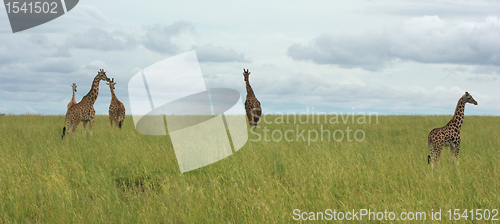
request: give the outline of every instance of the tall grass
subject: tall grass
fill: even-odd
[[[442,209],[442,220],[449,220],[446,211],[450,209],[500,209],[500,142],[499,117],[466,116],[461,133],[462,141],[458,165],[450,161],[449,149],[445,148],[437,165],[432,169],[427,163],[427,136],[431,129],[445,125],[452,116],[379,116],[379,123],[361,124],[351,122],[336,124],[265,123],[262,119],[258,127],[249,134],[249,140],[244,147],[231,156],[209,166],[181,174],[169,136],[148,136],[137,133],[133,126],[131,117],[127,116],[123,130],[110,129],[107,116],[97,116],[92,136],[80,125],[77,132],[60,141],[65,117],[33,115],[13,116],[0,116],[0,222],[95,223],[156,223],[160,222],[203,223],[240,223],[287,222],[294,221],[293,209],[298,209],[302,212],[324,212],[327,208],[342,212],[369,208],[373,211],[412,212],[428,212],[426,220],[430,220],[430,211]],[[321,130],[321,125],[330,131],[352,129],[351,141],[326,139],[307,142],[308,130]],[[277,141],[278,131],[304,130],[306,141],[290,132],[289,137],[292,141]],[[352,133],[361,129],[366,137],[361,141],[352,140]],[[270,116],[265,120],[272,121],[277,117]],[[258,142],[255,132],[262,136]],[[268,139],[264,139],[265,127]],[[274,139],[269,134],[275,131]]]

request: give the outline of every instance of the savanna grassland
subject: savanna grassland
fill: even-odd
[[[461,133],[462,141],[458,165],[451,161],[449,149],[444,147],[439,163],[433,169],[427,163],[427,135],[433,128],[444,126],[452,116],[378,116],[378,122],[344,122],[340,120],[339,124],[324,123],[275,122],[278,115],[265,117],[269,124],[261,120],[259,127],[249,134],[249,140],[244,147],[231,156],[213,164],[190,172],[180,173],[174,151],[169,136],[146,136],[135,131],[131,116],[126,117],[123,130],[110,130],[107,116],[97,116],[92,136],[84,133],[81,123],[77,132],[61,142],[61,132],[64,122],[64,116],[20,115],[0,116],[0,223],[230,223],[274,223],[293,222],[304,212],[303,218],[329,218],[309,215],[329,209],[344,212],[369,208],[372,212],[394,212],[398,219],[401,212],[426,212],[426,223],[431,219],[431,211],[440,211],[443,222],[450,222],[447,210],[453,209],[486,209],[500,209],[500,118],[488,116],[466,116]],[[325,136],[308,142],[308,131],[314,139],[314,130],[321,134],[321,125],[332,132],[336,131],[338,141],[341,131],[346,136],[339,142]],[[359,142],[352,136],[357,129],[358,141],[364,133],[364,139]],[[279,140],[279,133],[287,133],[288,141],[283,138]],[[296,130],[303,131],[304,138],[297,136]],[[347,126],[352,131],[347,139]]]

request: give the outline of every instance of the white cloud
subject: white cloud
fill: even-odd
[[[69,44],[77,48],[86,49],[91,49],[104,51],[119,50],[131,50],[138,46],[138,42],[133,35],[130,35],[120,31],[110,31],[104,30],[97,28],[91,28],[84,33],[80,33],[72,35],[68,38]]]
[[[12,51],[8,48],[4,46],[0,45],[0,65],[5,64],[7,64],[17,60],[18,58],[18,54]]]
[[[196,46],[192,46],[192,49],[195,50],[199,61],[202,62],[243,62],[248,63],[252,61],[246,58],[244,54],[236,52],[234,49],[226,49],[222,47],[218,47],[211,44],[206,44],[200,47]]]
[[[57,47],[55,52],[50,55],[52,57],[63,57],[68,58],[72,56],[72,55],[69,50],[71,49],[66,45],[62,45]]]
[[[74,72],[78,70],[78,66],[77,65],[74,61],[70,59],[58,58],[49,58],[42,61],[34,63],[32,66],[33,70],[37,72],[41,72],[62,73],[69,73]]]
[[[49,48],[54,46],[54,44],[50,42],[46,35],[42,34],[33,34],[29,37],[29,41],[35,45],[45,48]]]
[[[97,7],[92,5],[88,5],[80,3],[77,7],[70,11],[67,16],[71,19],[77,19],[85,21],[93,20],[104,23],[109,21],[109,20]]]
[[[81,68],[86,69],[93,71],[98,71],[100,69],[106,68],[110,67],[104,62],[99,60],[95,60],[97,61],[93,61],[86,65],[81,66],[83,67]]]
[[[375,32],[353,33],[325,33],[312,40],[306,45],[295,43],[288,48],[287,55],[295,60],[305,60],[312,61],[318,64],[333,64],[350,68],[358,67],[368,70],[381,70],[396,60],[409,60],[424,63],[447,63],[500,66],[500,20],[496,17],[487,17],[484,22],[464,22],[464,21],[449,23],[436,16],[423,16],[425,17],[414,18],[399,24],[393,29]]]
[[[437,15],[441,17],[473,16],[494,15],[498,12],[498,8],[500,5],[497,1],[484,0],[470,1],[463,0],[445,1],[438,1],[429,0],[425,1],[395,1],[400,4],[394,4],[393,8],[388,6],[379,4],[372,7],[371,12],[386,12],[393,15],[414,17],[426,15]]]
[[[167,26],[161,25],[157,25],[149,26],[145,27],[146,31],[145,38],[143,42],[144,46],[148,49],[160,53],[173,55],[172,54],[178,53],[179,49],[177,45],[172,42],[172,38],[184,32],[194,32],[194,27],[191,23],[184,21],[179,21]]]

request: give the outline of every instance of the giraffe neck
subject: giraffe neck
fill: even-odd
[[[99,84],[100,80],[99,76],[96,76],[93,81],[92,86],[90,90],[87,95],[84,96],[81,102],[84,102],[90,104],[94,104],[97,98],[99,90]]]
[[[250,96],[254,96],[254,93],[252,87],[251,88],[248,78],[246,81],[246,85],[247,97]]]
[[[72,102],[73,101],[75,101],[75,91],[73,90]]]
[[[113,87],[110,85],[110,89],[112,98],[112,100],[118,100],[115,94]]]
[[[460,98],[457,104],[453,118],[452,118],[448,124],[449,125],[453,125],[458,127],[458,129],[459,131],[461,127],[463,122],[464,115],[465,103],[462,98]]]

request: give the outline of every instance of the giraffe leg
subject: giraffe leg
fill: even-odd
[[[455,158],[454,160],[455,149],[456,145],[452,144],[451,146],[450,144],[450,162],[454,162]]]
[[[428,155],[428,161],[430,161],[431,167],[433,171],[434,168],[434,164],[435,164],[437,159],[436,156],[436,149],[434,143],[433,143],[430,141],[429,140],[429,145],[430,155]]]
[[[459,162],[458,157],[460,148],[461,138],[460,134],[458,134],[457,138],[456,142],[457,140],[456,147],[454,153],[455,154],[455,158],[457,162],[456,164],[458,165],[458,160]]]
[[[259,108],[254,108],[253,110],[254,126],[257,126],[257,124],[261,116],[261,109]]]
[[[460,148],[460,142],[458,142],[454,148],[455,148],[454,150],[454,154],[456,163],[457,166],[459,163],[458,156]]]
[[[113,129],[113,118],[110,114],[109,118],[110,122],[110,128]]]
[[[111,129],[113,129],[113,124],[117,125],[116,124],[116,121],[115,123],[116,117],[115,119],[116,115],[114,111],[110,109],[109,116],[110,121]]]
[[[72,133],[72,129],[73,125],[74,124],[70,123],[67,125],[66,133],[69,135]]]
[[[443,146],[444,145],[440,144],[436,147],[435,152],[435,160],[433,161],[438,162],[439,160],[440,154],[442,150]]]
[[[429,138],[428,145],[429,151],[428,160],[428,164],[433,163],[434,157],[434,148],[431,140]]]
[[[77,119],[73,121],[71,126],[72,126],[72,128],[71,133],[75,133],[78,125],[80,121],[81,120]]]
[[[429,147],[430,155],[428,155],[428,163],[430,162],[432,170],[434,169],[434,165],[436,162],[436,149],[434,144],[430,138],[429,141]]]
[[[454,156],[455,152],[455,146],[453,145],[451,146],[450,147],[450,163],[454,162],[455,160]]]
[[[84,120],[83,123],[84,134],[85,132],[86,134],[86,126],[88,122],[89,121]]]
[[[90,122],[89,120],[90,125],[89,126],[90,134],[92,137],[92,131],[94,122],[94,118],[91,118]]]
[[[90,112],[90,118],[89,120],[90,124],[89,131],[90,129],[90,134],[92,137],[92,132],[94,121],[95,115],[95,111],[93,107]]]
[[[71,132],[71,126],[72,122],[71,119],[71,115],[69,111],[68,111],[65,118],[66,123],[66,127],[68,127],[63,130],[63,136],[64,138],[64,134],[68,134],[68,136]]]
[[[125,113],[124,109],[121,109],[120,111],[120,115],[118,127],[121,129],[122,128],[125,117]]]
[[[115,116],[113,118],[115,122],[115,127],[116,125],[119,129],[119,112],[117,112],[119,111],[115,112]]]
[[[252,127],[253,118],[250,112],[248,110],[247,115],[247,116],[250,127]]]

